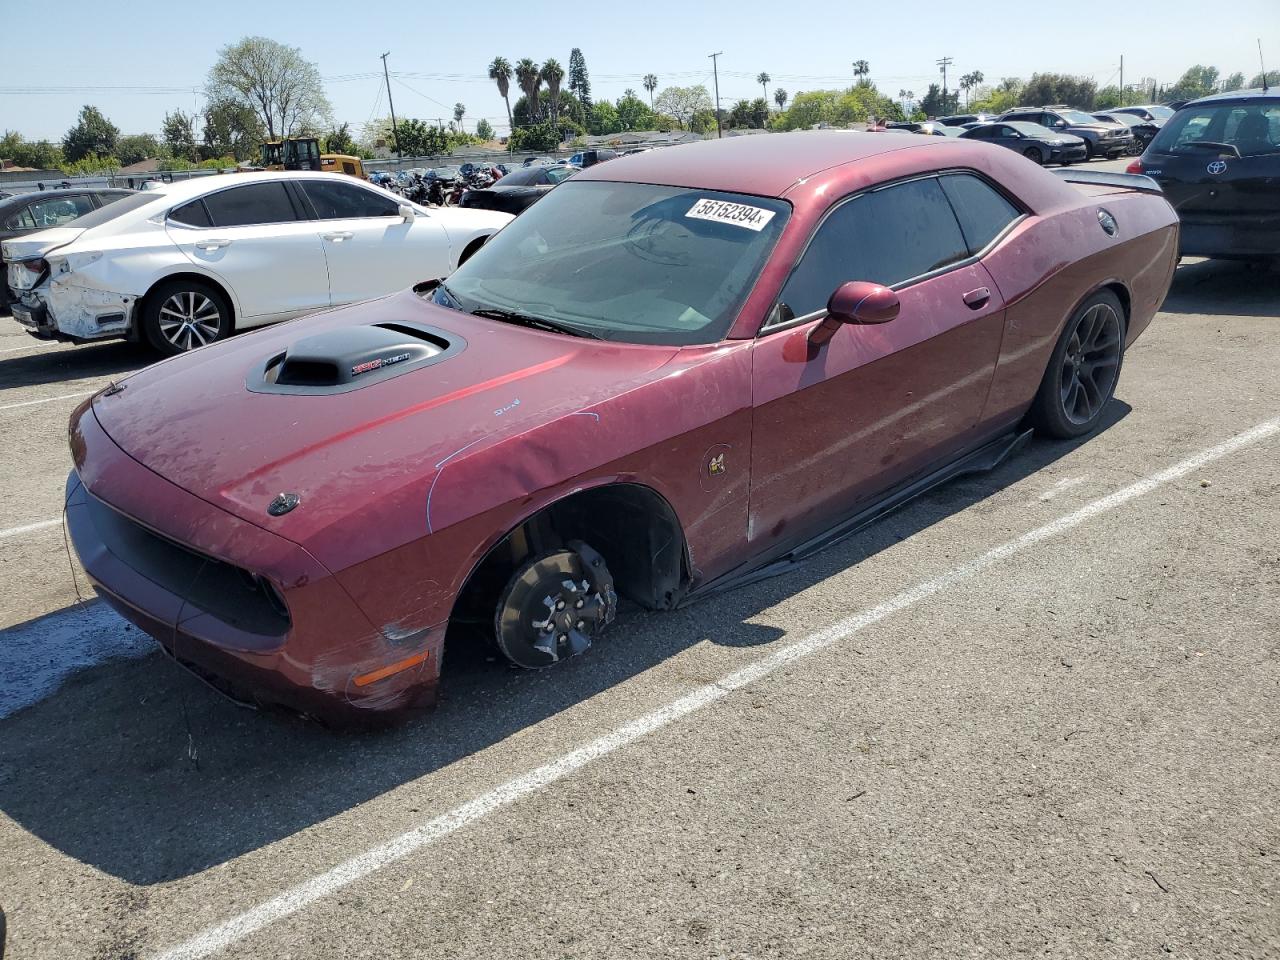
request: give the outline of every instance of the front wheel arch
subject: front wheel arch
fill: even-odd
[[[481,555],[471,568],[456,595],[450,615],[450,631],[457,623],[485,623],[490,621],[500,593],[518,567],[530,557],[554,545],[580,539],[600,552],[615,580],[618,592],[646,609],[669,609],[678,604],[689,586],[691,566],[683,528],[670,502],[653,488],[639,483],[613,482],[577,491],[543,506],[511,528]]]

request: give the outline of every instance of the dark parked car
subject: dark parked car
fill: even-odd
[[[972,113],[966,114],[947,116],[937,118],[937,122],[947,126],[965,126],[972,123],[976,123],[989,122],[996,119],[995,115],[984,113]]]
[[[1181,218],[1181,250],[1182,254],[1235,259],[1280,260],[1280,90],[1249,90],[1214,95],[1188,103],[1166,122],[1140,159],[1129,165],[1129,172],[1143,173],[1158,181]]]
[[[1086,160],[1087,153],[1085,143],[1081,138],[1068,134],[1053,131],[1034,123],[998,121],[966,129],[960,134],[961,138],[994,143],[1016,151],[1038,164],[1057,163],[1065,165]]]
[[[489,209],[517,215],[542,197],[555,186],[577,173],[579,168],[565,165],[550,166],[535,166],[519,169],[503,177],[486,188],[463,192],[460,203],[461,207]]]
[[[1132,115],[1148,121],[1157,121],[1162,124],[1173,116],[1175,112],[1175,108],[1163,105],[1138,105],[1113,108],[1108,113],[1120,113]]]
[[[8,240],[46,229],[65,225],[86,214],[134,192],[130,190],[100,187],[79,189],[75,188],[23,193],[0,199],[0,241]],[[7,281],[7,267],[0,257],[0,307],[6,307],[13,299]]]
[[[1129,153],[1133,140],[1133,134],[1122,124],[1102,121],[1083,111],[1062,107],[1022,107],[1003,113],[999,119],[1003,121],[1033,122],[1058,133],[1070,134],[1085,140],[1086,159],[1097,157],[1113,158]]]
[[[581,168],[586,168],[615,158],[620,155],[613,149],[592,149],[583,151],[570,157],[568,163]]]
[[[492,642],[514,665],[541,669],[584,653],[615,618],[621,596],[646,609],[667,609],[787,566],[949,478],[1001,463],[1034,428],[1056,438],[1082,437],[1104,422],[1126,349],[1150,323],[1166,293],[1176,264],[1176,214],[1147,178],[1097,174],[1082,188],[1010,154],[960,139],[806,132],[709,140],[585,169],[515,219],[446,279],[218,343],[148,368],[91,396],[72,415],[65,515],[72,542],[100,596],[194,670],[249,695],[339,719],[399,712],[435,700],[446,652]]]
[[[1147,120],[1133,113],[1112,112],[1104,111],[1093,114],[1097,119],[1109,122],[1118,122],[1128,127],[1134,136],[1134,142],[1130,152],[1138,154],[1144,151],[1163,124],[1163,120]]]

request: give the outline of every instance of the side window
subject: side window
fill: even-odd
[[[8,230],[35,229],[37,225],[35,220],[32,216],[29,208],[25,207],[8,217],[4,222],[4,228]]]
[[[1010,139],[1017,138],[1018,132],[1016,129],[1006,125],[1000,127],[997,136]]]
[[[320,220],[398,216],[398,202],[393,198],[357,186],[321,180],[298,180],[298,184],[312,204]]]
[[[976,254],[983,250],[1010,224],[1021,216],[1021,211],[991,186],[979,178],[968,174],[955,174],[941,177],[940,182],[956,213],[970,253]]]
[[[100,206],[105,206],[122,198],[127,194],[117,193],[100,193],[95,194]]]
[[[34,202],[29,206],[30,214],[38,226],[43,228],[52,227],[67,223],[94,210],[93,203],[87,195],[66,196],[64,195]]]
[[[196,227],[211,227],[212,223],[203,201],[198,198],[170,212],[169,219],[180,224]]]
[[[834,290],[845,281],[862,280],[893,286],[967,258],[969,251],[950,204],[936,178],[929,177],[883,188],[853,198],[835,209],[822,224],[782,291],[783,316],[803,316],[823,309]]]
[[[204,198],[205,206],[214,226],[223,227],[290,222],[297,220],[284,184],[278,180],[245,185],[220,191]]]

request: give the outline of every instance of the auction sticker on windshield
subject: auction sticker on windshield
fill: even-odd
[[[774,211],[743,204],[706,198],[697,201],[687,213],[687,217],[735,225],[756,231],[762,230],[774,216]]]

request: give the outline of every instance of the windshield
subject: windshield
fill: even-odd
[[[1012,127],[1016,130],[1030,137],[1039,138],[1053,138],[1061,135],[1041,125],[1034,123],[1022,121],[1008,122],[1006,125]]]
[[[436,302],[466,310],[503,310],[571,326],[603,339],[675,345],[716,342],[724,337],[763,267],[789,215],[790,206],[779,200],[710,191],[630,183],[576,180],[564,184],[516,218],[447,279],[448,291],[436,290]]]
[[[1099,122],[1093,117],[1088,114],[1081,111],[1071,110],[1060,111],[1059,115],[1070,123],[1075,124],[1095,125]]]
[[[1174,115],[1175,111],[1169,107],[1157,105],[1145,108],[1149,114],[1155,118],[1166,120]]]
[[[1280,152],[1280,100],[1231,104],[1192,106],[1181,110],[1163,126],[1151,145],[1152,150],[1173,153],[1221,149],[1222,145],[1234,148],[1242,157]]]

